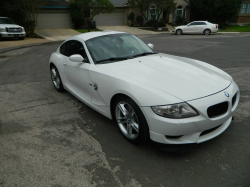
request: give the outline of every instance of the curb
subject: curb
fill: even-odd
[[[23,45],[19,46],[13,47],[8,48],[0,49],[0,54],[3,53],[4,53],[14,50],[25,48],[37,46],[42,45],[48,45],[56,43],[60,43],[59,44],[63,42],[65,40],[61,40],[59,41],[52,41],[37,43]]]
[[[216,32],[219,34],[250,34],[250,32]]]

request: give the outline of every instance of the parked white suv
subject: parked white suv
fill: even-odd
[[[20,39],[20,40],[25,38],[26,34],[26,33],[23,27],[20,26],[15,24],[12,20],[6,17],[0,17],[0,39],[3,38],[16,38]]]
[[[211,33],[217,33],[218,31],[218,24],[214,24],[207,21],[195,21],[186,25],[180,26],[176,26],[178,27],[173,28],[173,32],[178,35],[185,34],[202,34],[209,35]]]

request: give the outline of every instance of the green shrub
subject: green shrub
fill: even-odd
[[[127,19],[131,21],[134,21],[135,17],[135,16],[134,12],[132,12],[128,15]]]
[[[27,36],[29,37],[33,36],[36,25],[34,20],[27,20],[23,22],[23,26],[25,30]]]
[[[136,17],[136,22],[138,26],[142,26],[143,24],[143,16],[139,15]]]
[[[158,23],[158,27],[166,27],[166,21],[165,21],[161,18]]]

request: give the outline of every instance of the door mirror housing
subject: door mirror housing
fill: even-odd
[[[146,44],[152,49],[154,48],[154,45],[150,43]]]
[[[84,60],[84,59],[81,55],[77,54],[73,55],[72,55],[69,57],[70,61],[75,62],[83,62]]]

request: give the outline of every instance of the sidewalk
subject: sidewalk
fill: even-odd
[[[106,30],[117,31],[129,33],[135,35],[149,35],[162,34],[171,33],[169,32],[157,32],[145,30],[140,29],[135,27],[123,26],[98,26],[98,29],[102,30]]]

